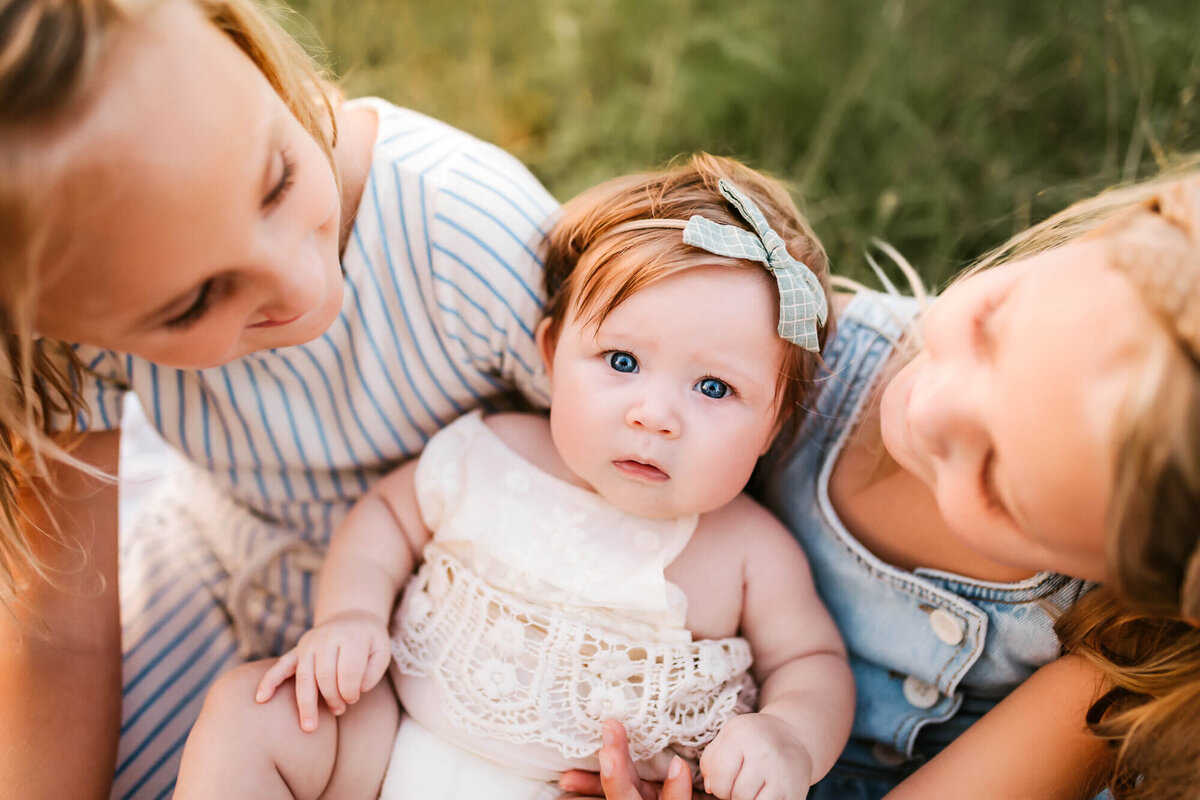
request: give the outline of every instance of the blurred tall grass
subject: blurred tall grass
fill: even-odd
[[[787,180],[827,245],[836,271],[861,278],[872,236],[893,243],[935,287],[971,258],[1070,201],[1110,184],[1154,172],[1174,155],[1200,146],[1200,2],[1181,0],[715,0],[288,0],[302,18],[290,23],[311,48],[320,45],[349,96],[376,94],[452,123],[515,153],[561,200],[600,180],[701,149],[735,156]]]

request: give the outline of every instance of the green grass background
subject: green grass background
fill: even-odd
[[[885,239],[906,256],[935,287],[973,257],[1067,203],[1107,185],[1153,173],[1174,155],[1200,148],[1200,1],[1184,0],[560,0],[290,0],[298,15],[288,23],[314,52],[320,51],[349,96],[376,94],[437,117],[505,147],[525,162],[560,200],[610,176],[661,164],[675,156],[701,150],[735,156],[786,181],[830,250],[834,271],[862,279],[872,236]]]

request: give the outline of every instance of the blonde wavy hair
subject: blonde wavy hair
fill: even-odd
[[[824,248],[782,184],[735,160],[699,153],[682,163],[662,170],[619,177],[593,187],[567,202],[545,245],[546,316],[551,340],[555,338],[570,311],[591,325],[599,325],[611,311],[636,292],[681,271],[705,265],[725,265],[746,271],[768,282],[778,302],[778,287],[768,271],[758,262],[719,256],[683,243],[681,229],[655,224],[664,220],[682,223],[697,214],[717,223],[748,229],[748,225],[732,208],[717,187],[721,178],[733,183],[759,206],[772,228],[781,236],[789,253],[812,270],[829,296],[828,260]],[[799,346],[788,345],[776,384],[776,422],[782,437],[793,436],[802,416],[798,414],[812,392],[819,357]],[[832,312],[817,336],[822,348],[833,327]]]
[[[1101,238],[1109,243],[1110,265],[1130,280],[1155,320],[1156,331],[1147,331],[1148,354],[1136,385],[1131,387],[1116,420],[1115,485],[1107,513],[1106,561],[1109,584],[1081,600],[1058,621],[1057,630],[1065,648],[1095,664],[1107,677],[1106,690],[1091,708],[1087,722],[1094,733],[1110,741],[1115,756],[1108,783],[1119,800],[1178,800],[1200,797],[1200,595],[1200,170],[1193,158],[1154,180],[1111,190],[1064,210],[984,258],[975,269],[1042,252],[1081,238]]]
[[[39,271],[52,232],[39,222],[44,219],[46,174],[61,174],[55,135],[86,112],[95,93],[99,68],[119,34],[165,0],[0,0],[0,333],[4,338],[0,361],[0,597],[11,598],[28,578],[35,575],[55,583],[55,576],[38,557],[25,531],[21,502],[45,500],[37,486],[50,480],[49,460],[63,461],[95,473],[70,455],[71,445],[88,413],[79,394],[79,378],[85,370],[70,344],[38,338],[33,331]],[[332,151],[336,136],[333,111],[339,95],[297,43],[253,0],[183,0],[192,3],[251,59],[333,163]],[[40,532],[68,542],[61,531]]]

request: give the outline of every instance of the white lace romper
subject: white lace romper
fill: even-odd
[[[730,717],[753,709],[755,690],[747,671],[752,659],[744,638],[694,641],[684,626],[688,602],[680,589],[665,579],[663,569],[683,550],[696,526],[697,516],[655,521],[623,513],[588,491],[540,471],[502,443],[475,412],[458,420],[428,441],[415,476],[420,511],[434,535],[394,617],[392,677],[405,712],[381,798],[388,800],[476,799],[517,800],[558,796],[550,782],[570,767],[596,770],[602,719],[620,718],[629,730],[631,749],[644,777],[662,779],[674,751],[693,760]]]

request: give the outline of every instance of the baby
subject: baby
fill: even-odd
[[[643,778],[663,779],[682,757],[697,762],[705,787],[718,797],[799,798],[832,766],[849,733],[854,690],[840,638],[814,590],[804,556],[786,529],[742,492],[758,459],[781,432],[792,436],[828,325],[824,253],[782,187],[734,161],[699,155],[682,167],[609,181],[568,203],[547,245],[547,314],[535,333],[551,384],[550,417],[532,414],[466,415],[430,439],[421,457],[383,478],[353,510],[334,536],[320,581],[316,627],[264,674],[256,698],[263,703],[294,674],[302,729],[316,729],[319,694],[344,726],[373,723],[388,737],[391,724],[360,722],[347,710],[389,667],[403,711],[382,798],[552,798],[566,769],[597,769],[605,719],[622,721]],[[324,786],[303,787],[284,774],[292,794],[320,793]],[[336,755],[339,770],[356,752],[343,746]],[[263,761],[239,751],[247,765]]]

